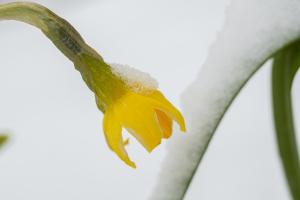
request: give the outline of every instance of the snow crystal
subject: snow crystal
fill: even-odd
[[[141,92],[147,90],[154,90],[158,88],[158,84],[156,80],[153,78],[147,73],[138,70],[127,65],[118,64],[114,63],[111,63],[110,66],[112,67],[112,71],[115,75],[119,76],[122,80],[126,82],[128,86],[134,90],[136,92]]]
[[[201,159],[210,140],[224,113],[238,92],[247,81],[264,62],[272,55],[287,44],[300,37],[300,1],[296,0],[233,0],[227,10],[227,14],[225,23],[223,29],[218,33],[216,41],[211,47],[207,58],[198,76],[185,91],[182,95],[183,111],[186,120],[188,132],[185,137],[178,137],[170,143],[169,150],[164,161],[158,181],[151,197],[152,200],[179,200],[183,197],[190,181],[197,167],[198,163]]]

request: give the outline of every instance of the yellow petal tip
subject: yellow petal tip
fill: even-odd
[[[137,168],[135,163],[131,161],[125,161],[126,164],[132,168],[135,169]]]
[[[181,125],[180,123],[180,130],[184,133],[187,131],[186,128],[184,120]]]
[[[145,147],[148,152],[149,153],[151,153],[155,148],[161,144],[161,141],[157,142],[159,143],[153,144],[152,145],[152,146],[146,148],[147,147]]]

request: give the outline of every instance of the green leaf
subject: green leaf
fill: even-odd
[[[293,121],[293,113],[291,97],[291,90],[293,81],[297,71],[300,65],[300,42],[295,42],[279,52],[275,55],[273,63],[272,78],[273,106],[275,127],[279,152],[286,177],[292,197],[296,200],[300,199],[300,167],[299,156],[298,152],[297,143]]]

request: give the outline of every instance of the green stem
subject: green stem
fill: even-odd
[[[0,20],[14,20],[23,22],[34,26],[40,29],[53,43],[62,53],[74,63],[75,67],[81,74],[88,87],[96,94],[96,99],[98,107],[103,113],[106,107],[112,102],[112,100],[118,98],[125,93],[124,85],[123,81],[112,72],[110,66],[106,64],[100,55],[87,44],[71,24],[51,11],[47,8],[39,4],[27,2],[14,2],[16,3],[0,4]]]
[[[38,4],[27,2],[13,2],[15,3],[0,4],[0,20],[14,20],[23,22],[34,26],[40,29],[54,44],[59,50],[73,62],[78,62],[82,54],[91,55],[101,60],[102,60],[101,56],[95,51],[90,47],[88,46],[80,35],[71,24],[48,9]]]
[[[272,76],[273,105],[275,126],[278,146],[281,159],[284,170],[291,194],[294,200],[300,200],[300,165],[294,126],[293,121],[292,105],[291,96],[291,91],[293,80],[298,69],[300,64],[300,42],[295,42],[279,52],[274,56]]]

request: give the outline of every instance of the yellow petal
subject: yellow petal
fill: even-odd
[[[129,93],[122,101],[122,106],[118,106],[118,116],[122,124],[143,146],[150,152],[158,145],[161,143],[161,139],[163,135],[158,123],[155,112],[152,105],[150,104],[144,96],[133,93]]]
[[[134,168],[136,168],[136,167],[135,163],[130,160],[126,151],[124,147],[124,144],[122,136],[122,130],[121,125],[115,113],[113,108],[108,108],[110,109],[107,109],[104,115],[103,122],[103,127],[106,140],[110,148],[118,155],[120,159],[122,159],[125,163]]]
[[[149,95],[149,98],[155,109],[160,110],[165,113],[167,114],[167,116],[171,118],[177,122],[180,127],[181,131],[185,132],[186,130],[185,123],[184,119],[179,110],[174,107],[162,94],[160,91],[154,91],[153,93]]]
[[[164,139],[165,138],[169,138],[171,136],[172,132],[172,120],[163,112],[159,110],[156,110],[156,113],[160,127],[162,130]]]

